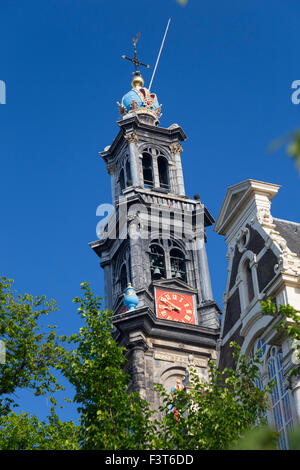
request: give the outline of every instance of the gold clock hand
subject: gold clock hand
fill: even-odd
[[[180,308],[176,306],[166,299],[161,299],[162,301],[169,304],[172,308],[176,310],[181,311],[181,308]]]

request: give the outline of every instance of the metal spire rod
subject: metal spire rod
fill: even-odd
[[[157,59],[153,73],[151,79],[148,90],[150,91],[153,80],[157,67],[160,57],[164,44],[167,33],[171,19],[171,16],[168,21],[164,36],[162,42]]]

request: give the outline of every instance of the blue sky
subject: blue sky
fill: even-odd
[[[212,1],[190,0],[184,8],[174,0],[42,0],[0,0],[0,80],[5,81],[7,89],[7,105],[0,105],[1,209],[0,253],[0,272],[14,279],[17,290],[37,295],[44,294],[57,300],[61,311],[52,316],[61,333],[72,334],[80,325],[72,300],[79,292],[79,284],[88,280],[99,295],[103,294],[103,278],[98,259],[87,244],[96,238],[96,208],[100,203],[110,202],[110,181],[98,152],[111,143],[119,130],[116,122],[119,118],[116,102],[130,89],[132,66],[120,56],[132,54],[132,38],[140,30],[142,34],[138,47],[141,60],[151,65],[150,70],[142,73],[148,86],[168,17],[172,17],[170,28],[152,88],[163,105],[161,125],[167,127],[175,122],[181,125],[188,136],[182,156],[186,190],[189,196],[199,193],[202,201],[216,219],[228,187],[249,178],[283,185],[272,204],[272,213],[276,217],[299,221],[300,180],[293,162],[286,156],[284,147],[274,154],[267,153],[267,146],[275,139],[300,126],[300,107],[291,103],[291,83],[300,78],[299,63],[299,26],[300,6],[298,0],[272,0],[272,9],[269,0],[216,0]],[[209,228],[207,248],[215,297],[221,308],[226,282],[226,248],[224,239]],[[45,399],[32,401],[29,393],[22,395],[22,406],[42,416],[50,409]],[[71,406],[62,412],[62,418],[75,415]]]

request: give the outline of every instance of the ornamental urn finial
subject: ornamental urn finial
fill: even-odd
[[[131,283],[128,283],[128,287],[124,290],[124,297],[123,302],[125,305],[129,310],[134,310],[137,306],[139,302],[139,300],[135,290]]]

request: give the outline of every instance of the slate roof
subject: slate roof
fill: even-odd
[[[273,218],[274,223],[276,227],[275,230],[277,230],[284,239],[286,240],[288,248],[293,252],[297,254],[298,257],[300,257],[300,223],[293,222],[281,219]]]

